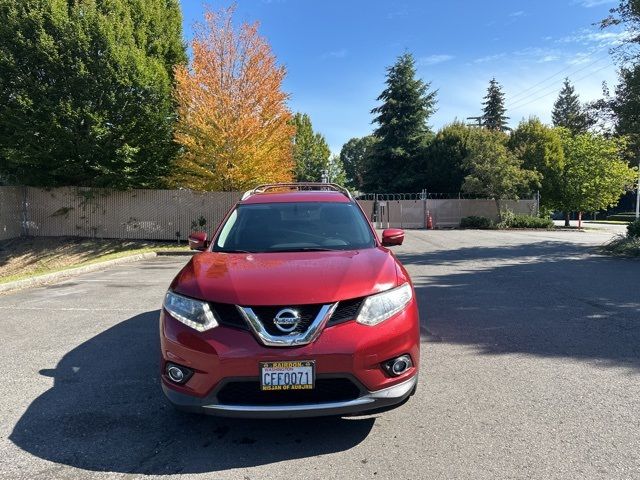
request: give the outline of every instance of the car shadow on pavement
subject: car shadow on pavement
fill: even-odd
[[[412,268],[424,268],[415,283],[424,329],[440,341],[447,343],[471,345],[486,354],[526,354],[550,357],[563,357],[605,365],[627,367],[637,374],[640,367],[640,262],[632,259],[611,258],[595,254],[593,249],[573,243],[550,241],[499,247],[469,247],[412,253],[397,253],[402,262]]]
[[[175,411],[164,399],[158,379],[159,359],[158,310],[137,315],[116,325],[75,348],[65,355],[54,369],[39,372],[54,379],[54,386],[32,402],[13,429],[10,439],[23,450],[46,460],[92,471],[125,472],[148,474],[198,473],[254,466],[347,450],[357,445],[367,437],[375,421],[373,417],[348,419],[330,418],[261,421],[217,418]]]

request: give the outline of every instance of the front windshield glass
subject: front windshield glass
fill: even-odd
[[[229,216],[213,246],[213,251],[224,252],[256,252],[344,250],[370,248],[375,245],[374,237],[363,215],[356,205],[349,203],[321,202],[298,202],[292,203],[250,204],[238,206],[234,212]]]

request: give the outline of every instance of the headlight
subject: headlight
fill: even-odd
[[[412,298],[412,290],[408,282],[401,286],[381,293],[370,296],[364,301],[359,314],[356,320],[359,323],[370,326],[376,325],[387,319],[405,308]]]
[[[208,303],[182,296],[168,291],[164,300],[163,306],[174,318],[188,326],[202,332],[218,326],[218,323]]]

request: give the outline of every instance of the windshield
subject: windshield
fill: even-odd
[[[344,250],[369,248],[375,246],[375,240],[366,220],[357,206],[351,203],[317,202],[300,202],[296,203],[280,203],[239,205],[228,218],[214,244],[213,251],[224,252],[256,252]]]

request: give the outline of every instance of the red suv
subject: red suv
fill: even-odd
[[[246,193],[225,217],[210,243],[203,232],[190,235],[190,247],[204,251],[194,256],[172,282],[164,300],[160,321],[163,391],[177,408],[217,415],[267,418],[354,414],[397,407],[416,391],[420,350],[419,317],[416,299],[409,275],[387,246],[403,244],[403,230],[383,230],[381,243],[366,216],[347,190],[332,184],[266,184]]]

